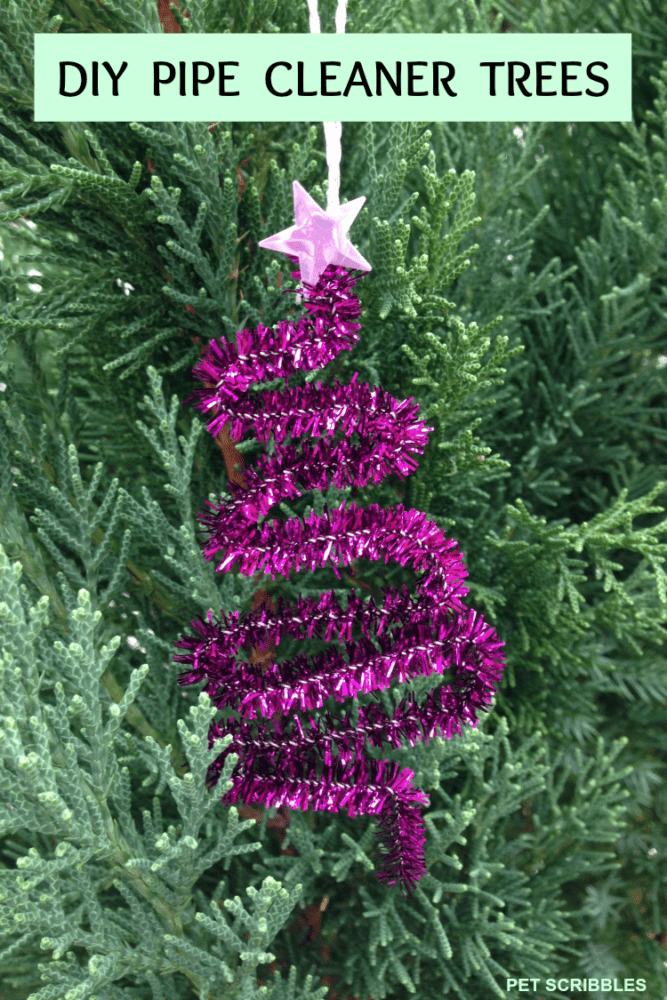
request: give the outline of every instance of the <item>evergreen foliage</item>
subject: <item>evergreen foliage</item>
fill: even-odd
[[[504,640],[507,669],[494,705],[478,726],[448,740],[368,752],[410,768],[427,795],[426,874],[409,900],[377,883],[371,858],[376,823],[336,814],[221,806],[234,755],[212,795],[203,778],[222,745],[206,749],[212,703],[178,687],[173,643],[206,608],[248,611],[258,600],[315,596],[332,585],[342,601],[356,585],[374,590],[412,582],[401,566],[363,563],[336,582],[319,570],[287,581],[216,573],[201,553],[195,514],[206,498],[226,494],[225,434],[213,440],[191,406],[192,369],[210,338],[231,340],[241,327],[270,326],[298,311],[288,267],[256,244],[292,222],[291,182],[298,179],[322,205],[326,196],[323,142],[319,123],[33,123],[33,31],[128,32],[187,31],[308,31],[307,10],[302,0],[194,0],[182,9],[149,0],[0,0],[0,995],[3,1000],[168,1000],[270,997],[274,1000],[517,997],[505,977],[644,977],[652,1000],[667,994],[667,796],[664,710],[667,703],[665,537],[667,262],[667,29],[658,0],[606,5],[469,0],[349,0],[348,32],[632,31],[634,121],[628,124],[350,123],[343,127],[342,199],[368,198],[350,236],[374,268],[357,286],[363,310],[360,344],[307,380],[367,380],[399,398],[414,396],[434,430],[415,475],[362,488],[315,490],[284,509],[305,515],[351,500],[421,508],[462,545],[471,599]],[[424,676],[378,695],[387,712],[407,694],[426,696],[438,679]],[[334,4],[321,1],[322,29],[333,30]],[[249,437],[239,449],[250,463],[260,444]]]

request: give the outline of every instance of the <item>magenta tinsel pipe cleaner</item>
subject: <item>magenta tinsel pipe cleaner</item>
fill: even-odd
[[[367,757],[365,745],[395,748],[439,735],[448,738],[488,706],[502,673],[501,643],[479,614],[463,606],[465,570],[457,544],[423,513],[398,505],[389,510],[348,504],[305,518],[257,520],[280,501],[334,482],[339,486],[377,483],[391,470],[402,476],[416,468],[415,456],[424,451],[428,429],[417,419],[418,407],[412,400],[397,401],[380,389],[359,383],[288,387],[289,374],[319,368],[358,340],[360,306],[353,291],[357,278],[336,265],[327,265],[314,287],[309,285],[301,319],[237,334],[237,347],[213,341],[193,372],[206,386],[196,390],[197,407],[208,415],[212,435],[228,422],[235,438],[252,429],[263,442],[273,433],[274,454],[244,472],[245,488],[230,482],[231,500],[211,504],[198,517],[209,535],[203,550],[222,572],[236,566],[247,576],[264,571],[274,576],[331,565],[335,572],[359,558],[393,560],[416,571],[415,593],[389,587],[381,603],[353,594],[343,608],[332,591],[243,617],[235,613],[193,621],[194,633],[176,644],[186,652],[173,658],[189,667],[178,679],[182,686],[202,682],[217,707],[235,710],[227,722],[212,724],[209,744],[229,732],[233,741],[210,768],[209,783],[213,787],[229,752],[239,755],[224,802],[251,801],[272,805],[377,815],[383,852],[380,879],[410,890],[424,872],[422,804],[429,803],[424,793],[413,788],[411,770]],[[390,683],[447,671],[451,678],[420,701],[406,696],[389,715],[378,703],[360,708],[355,726],[349,713],[340,719],[307,716],[330,698],[340,701],[389,687]],[[242,660],[241,650],[277,647],[282,637],[316,638],[333,644],[323,654],[302,655],[265,667]],[[251,394],[251,384],[281,376],[286,378],[285,389]]]
[[[217,707],[230,710],[227,721],[210,725],[209,746],[228,733],[233,740],[209,768],[208,784],[214,787],[229,753],[239,754],[224,802],[251,801],[276,806],[377,815],[382,856],[380,880],[410,892],[424,873],[424,824],[419,811],[428,796],[412,786],[413,771],[369,757],[365,746],[396,748],[440,735],[449,738],[489,704],[503,672],[502,643],[478,613],[463,606],[465,570],[458,547],[424,513],[398,505],[389,510],[347,504],[304,519],[265,519],[277,503],[333,483],[339,488],[379,483],[391,471],[402,477],[414,472],[431,428],[424,427],[413,399],[398,401],[379,388],[358,383],[289,387],[289,378],[298,371],[316,371],[358,341],[360,307],[353,290],[358,278],[345,269],[371,269],[346,235],[365,198],[339,204],[340,122],[325,122],[324,126],[329,178],[326,212],[294,181],[295,226],[260,242],[260,246],[297,257],[305,302],[300,320],[238,332],[236,346],[212,341],[192,374],[205,384],[194,392],[214,436],[226,425],[237,441],[249,430],[263,443],[273,436],[274,451],[245,472],[243,486],[229,482],[231,499],[211,504],[198,517],[208,534],[203,553],[223,572],[237,566],[240,573],[282,575],[329,566],[337,573],[358,558],[394,560],[416,572],[415,595],[405,587],[385,589],[382,602],[352,594],[343,608],[333,590],[245,616],[234,613],[192,621],[196,635],[183,637],[176,645],[186,651],[173,659],[190,667],[178,678],[182,686],[202,682]],[[334,720],[328,712],[313,716],[329,697],[338,702],[390,687],[391,682],[448,671],[449,678],[420,701],[406,696],[389,714],[376,702]],[[277,649],[282,637],[332,643],[324,653],[297,656],[265,666],[242,659],[242,651]],[[252,384],[284,377],[284,389],[252,394]],[[316,0],[309,0],[311,31],[320,31]],[[338,0],[336,31],[345,31],[345,0]]]

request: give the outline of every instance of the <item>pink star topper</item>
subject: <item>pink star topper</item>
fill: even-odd
[[[329,264],[370,271],[371,266],[352,244],[346,235],[366,200],[363,196],[326,211],[319,206],[298,181],[293,181],[294,209],[296,224],[259,242],[259,247],[298,256],[302,281],[314,286]]]

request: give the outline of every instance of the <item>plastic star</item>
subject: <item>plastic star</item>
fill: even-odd
[[[298,181],[293,181],[295,225],[259,242],[259,247],[297,256],[302,281],[314,286],[329,264],[370,271],[371,266],[352,244],[346,235],[366,200],[363,196],[329,211],[322,209],[301,185]]]

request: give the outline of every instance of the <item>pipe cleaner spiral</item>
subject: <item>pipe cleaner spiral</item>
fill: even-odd
[[[236,345],[212,340],[193,373],[205,386],[194,390],[198,408],[209,416],[208,431],[215,436],[226,424],[235,440],[252,430],[261,443],[273,436],[274,452],[244,472],[244,486],[229,482],[230,498],[211,503],[197,516],[208,535],[203,554],[222,572],[237,566],[242,574],[268,573],[272,577],[329,566],[336,572],[358,559],[394,561],[415,571],[417,581],[413,595],[406,587],[385,589],[382,601],[352,593],[344,607],[332,591],[241,616],[236,612],[194,620],[195,634],[176,643],[187,652],[173,659],[190,667],[178,678],[181,686],[203,682],[216,707],[236,710],[226,723],[212,723],[209,742],[230,733],[233,741],[209,768],[209,785],[214,787],[229,753],[239,754],[224,803],[259,801],[265,805],[377,815],[382,868],[377,878],[410,891],[424,872],[424,826],[419,806],[428,804],[427,795],[412,786],[413,772],[395,763],[368,757],[365,746],[396,748],[440,735],[449,738],[489,704],[502,673],[501,641],[478,613],[463,606],[466,571],[459,549],[426,514],[399,504],[390,509],[344,502],[338,508],[282,521],[268,516],[275,504],[334,483],[339,488],[379,483],[387,474],[409,475],[426,445],[428,429],[418,418],[418,405],[352,379],[350,384],[288,386],[294,373],[318,370],[358,341],[360,306],[353,289],[359,277],[330,264],[313,285],[308,285],[303,314],[297,321],[238,332]],[[359,708],[355,723],[350,712],[334,720],[327,711],[316,719],[307,715],[331,698],[339,702],[417,677],[448,671],[450,676],[421,700],[406,695],[389,714],[378,702]],[[304,654],[264,667],[239,657],[241,650],[276,649],[282,637],[318,639],[333,643],[324,653]],[[285,378],[284,389],[251,393],[252,383]]]

